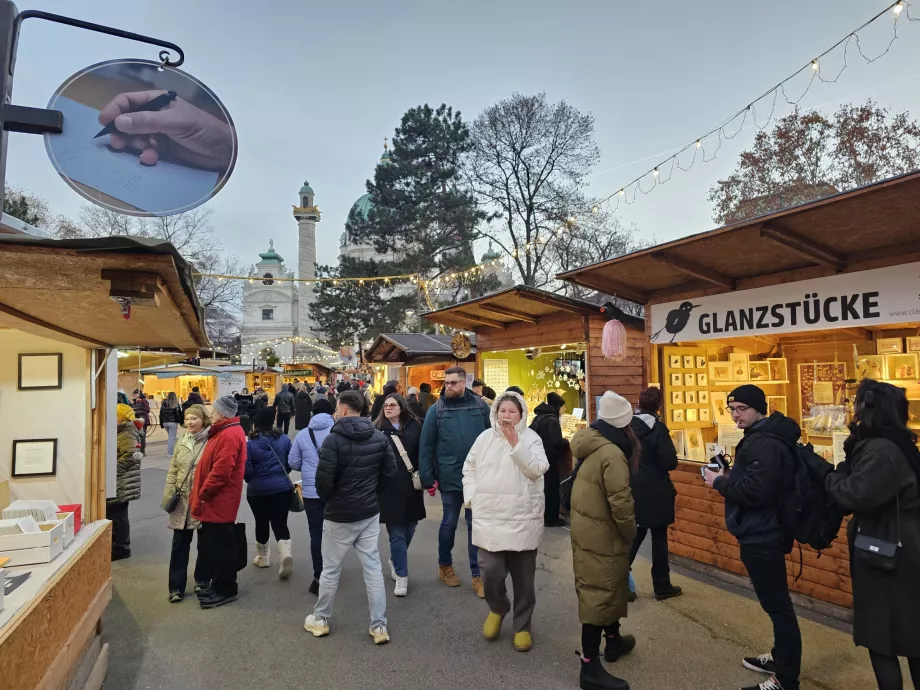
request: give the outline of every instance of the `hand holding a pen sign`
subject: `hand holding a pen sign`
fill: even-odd
[[[233,153],[233,138],[230,125],[169,92],[153,90],[119,94],[103,108],[99,116],[99,123],[105,127],[102,133],[110,135],[109,145],[114,149],[139,151],[139,163],[154,166],[160,159],[169,160],[200,169],[226,171],[230,165]]]

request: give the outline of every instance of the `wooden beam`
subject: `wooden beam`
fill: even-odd
[[[711,283],[730,290],[734,290],[736,284],[735,280],[710,268],[703,266],[684,258],[678,256],[671,252],[657,252],[651,255],[654,260],[664,263],[676,269],[681,272],[704,281]]]
[[[561,311],[580,315],[584,314],[584,310],[574,306],[558,302],[556,300],[540,295],[524,292],[519,292],[515,295],[522,299],[555,308]]]
[[[864,328],[858,327],[850,327],[848,328],[840,329],[840,332],[852,335],[858,338],[866,340],[872,340],[872,333],[868,330]]]
[[[88,344],[92,346],[106,348],[110,347],[110,345],[52,324],[11,307],[4,304],[0,303],[0,312],[4,313],[30,324],[40,327],[81,342],[84,347]]]
[[[390,357],[397,348],[397,344],[391,344],[390,347],[385,350],[381,355],[381,361],[388,362]]]
[[[764,224],[760,231],[761,237],[769,239],[820,265],[828,266],[842,272],[847,266],[846,258],[838,252],[800,236],[788,230],[773,224]]]
[[[622,298],[644,305],[648,302],[648,295],[642,291],[634,288],[628,287],[623,284],[597,272],[593,273],[587,273],[579,277],[577,281],[573,280],[573,282],[598,291],[604,294]]]
[[[466,312],[462,311],[452,311],[453,316],[466,321],[504,330],[508,324],[502,322],[490,319]]]
[[[539,324],[539,318],[514,309],[509,308],[498,305],[484,303],[477,306],[482,310],[491,312],[497,314],[514,318],[518,320],[532,324]]]

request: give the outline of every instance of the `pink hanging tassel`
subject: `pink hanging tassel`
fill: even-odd
[[[616,361],[621,361],[626,357],[627,336],[626,329],[620,321],[613,319],[607,322],[603,329],[602,340],[601,345],[602,353],[605,359]]]

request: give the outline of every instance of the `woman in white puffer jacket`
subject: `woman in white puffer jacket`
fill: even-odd
[[[521,394],[505,391],[494,401],[491,411],[492,428],[483,432],[473,444],[463,467],[464,500],[473,510],[472,542],[479,548],[479,562],[485,595],[490,611],[483,627],[483,635],[490,640],[498,638],[503,618],[512,608],[507,595],[505,580],[510,571],[514,593],[514,646],[519,651],[528,651],[532,646],[530,624],[536,601],[534,583],[537,549],[544,530],[544,509],[543,476],[549,466],[542,442],[538,434],[527,427],[527,406]]]

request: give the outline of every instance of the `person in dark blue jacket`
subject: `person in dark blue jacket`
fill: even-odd
[[[276,413],[275,407],[268,407],[258,412],[253,421],[253,430],[247,443],[247,456],[244,478],[247,483],[247,500],[254,516],[257,554],[253,562],[256,567],[270,567],[269,526],[274,533],[278,546],[280,563],[279,577],[286,580],[291,574],[293,561],[290,534],[287,523],[293,485],[288,475],[290,471],[288,459],[292,444],[288,436],[273,426]]]

